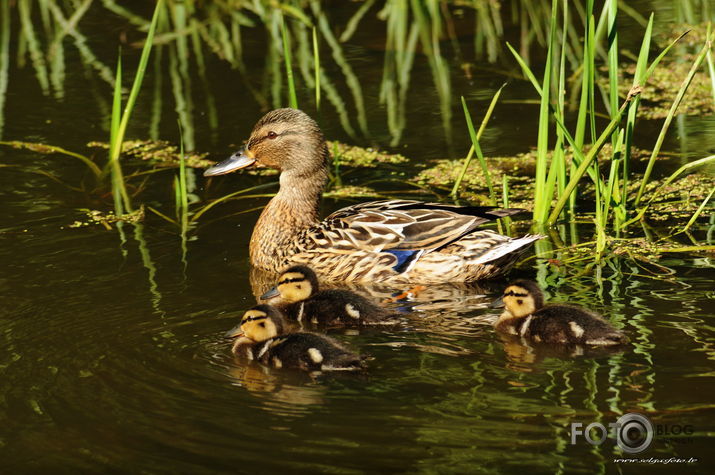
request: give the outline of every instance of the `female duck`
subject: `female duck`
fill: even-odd
[[[476,280],[495,276],[505,272],[531,243],[541,237],[533,235],[515,239],[487,230],[477,230],[478,226],[491,220],[519,213],[521,209],[497,209],[490,207],[463,207],[403,200],[374,201],[344,208],[319,221],[319,202],[328,175],[327,166],[328,152],[323,134],[314,120],[300,110],[286,108],[269,112],[256,124],[244,149],[206,171],[205,176],[220,175],[255,164],[281,171],[279,192],[267,205],[256,224],[249,246],[250,262],[256,267],[277,273],[292,263],[309,265],[321,276],[334,281],[394,281],[427,283]]]
[[[349,370],[358,370],[363,368],[363,359],[342,347],[335,341],[326,337],[310,333],[284,333],[286,326],[283,317],[278,310],[269,305],[259,305],[248,310],[243,316],[240,324],[226,333],[226,337],[235,338],[232,351],[237,354],[243,354],[248,358],[276,368],[295,368],[307,371]]]
[[[298,265],[285,270],[280,276],[276,286],[261,296],[261,301],[280,296],[279,306],[289,318],[301,322],[306,321],[315,325],[326,326],[358,326],[368,324],[393,323],[387,319],[392,315],[387,310],[376,305],[364,297],[348,290],[340,289],[319,290],[318,278],[313,270],[306,266]]]
[[[495,306],[505,305],[505,310],[494,325],[497,331],[530,339],[536,343],[605,346],[620,345],[628,342],[628,338],[621,332],[615,329],[599,315],[581,307],[563,304],[544,304],[543,293],[536,283],[526,280],[518,280],[508,285],[501,298],[495,302]]]

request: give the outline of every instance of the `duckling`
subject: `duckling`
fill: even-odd
[[[311,333],[286,333],[286,323],[279,310],[269,305],[258,305],[245,312],[240,324],[227,332],[225,337],[236,338],[231,350],[236,354],[242,354],[249,359],[278,368],[295,368],[307,371],[358,370],[363,368],[363,358],[345,349],[332,339]]]
[[[500,299],[495,302],[494,306],[506,306],[505,310],[494,325],[497,331],[530,339],[536,343],[605,346],[620,345],[628,343],[626,335],[614,328],[598,314],[578,306],[562,304],[544,304],[543,294],[537,283],[527,280],[518,280],[508,285]]]
[[[316,274],[311,268],[301,265],[297,265],[289,268],[280,275],[277,285],[261,296],[261,300],[265,300],[280,296],[280,308],[286,313],[288,317],[301,323],[305,321],[321,326],[358,326],[366,324],[390,324],[395,322],[388,320],[391,315],[389,311],[376,305],[364,297],[348,290],[340,289],[319,290],[319,282]]]

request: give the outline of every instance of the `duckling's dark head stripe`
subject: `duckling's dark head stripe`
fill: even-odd
[[[308,280],[304,277],[300,278],[296,277],[298,278],[292,278],[281,280],[279,283],[279,285],[290,283],[298,282],[302,282],[306,280]]]
[[[241,323],[243,324],[251,321],[264,320],[268,318],[267,316],[249,316],[243,318]]]
[[[530,294],[526,293],[518,293],[512,290],[513,291],[506,292],[502,295],[505,297],[511,296],[520,297],[526,297]]]

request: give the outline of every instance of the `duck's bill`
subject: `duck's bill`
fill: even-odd
[[[490,304],[490,308],[500,308],[505,306],[504,302],[502,297],[499,297]]]
[[[230,173],[236,170],[247,167],[255,163],[255,159],[250,151],[245,149],[242,149],[230,156],[228,159],[224,160],[204,171],[204,176],[215,176]]]
[[[276,297],[280,295],[280,293],[277,287],[277,286],[272,288],[268,291],[262,295],[260,296],[260,300],[267,300]]]
[[[244,336],[242,329],[241,331],[241,326],[240,324],[225,333],[224,336],[226,338],[238,338]]]

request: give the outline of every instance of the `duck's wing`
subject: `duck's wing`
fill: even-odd
[[[385,200],[359,204],[341,209],[327,217],[319,226],[320,245],[338,249],[358,249],[374,251],[428,251],[441,248],[459,239],[486,222],[502,217],[520,213],[522,209],[500,209],[493,207],[463,207],[434,203],[427,203],[409,200]]]

